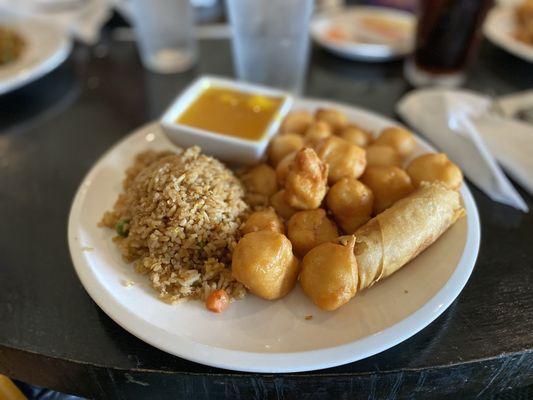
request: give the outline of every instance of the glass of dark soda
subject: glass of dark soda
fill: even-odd
[[[408,81],[415,86],[437,85],[450,86],[457,86],[463,83],[465,75],[465,70],[474,53],[481,36],[481,28],[486,15],[493,2],[489,0],[419,0],[418,20],[415,50],[413,56],[406,61],[405,68],[405,74]]]

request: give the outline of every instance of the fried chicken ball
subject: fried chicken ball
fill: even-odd
[[[283,158],[278,164],[276,168],[276,176],[278,183],[280,186],[284,186],[286,178],[289,172],[289,167],[294,159],[297,152],[298,151],[293,151],[295,152],[290,153]]]
[[[289,206],[298,209],[314,209],[319,207],[326,194],[327,190],[328,167],[317,155],[313,149],[309,148],[304,148],[297,152],[292,162],[289,166],[289,171],[285,180],[285,200]]]
[[[267,164],[261,163],[246,171],[241,178],[241,180],[247,191],[262,194],[269,197],[275,193],[278,189],[278,188],[275,170]]]
[[[311,143],[330,136],[332,135],[332,130],[329,124],[323,121],[316,121],[309,126],[306,131],[304,135],[304,139],[307,143]]]
[[[303,137],[297,134],[291,133],[287,133],[289,134],[279,135],[274,137],[271,141],[268,150],[268,155],[270,163],[275,168],[281,160],[288,154],[292,152],[296,151],[300,149],[304,146],[304,141]]]
[[[362,175],[366,166],[366,157],[364,149],[336,136],[331,136],[318,142],[314,147],[319,157],[329,166],[328,181],[331,185],[344,177],[348,177],[357,178]]]
[[[280,129],[280,133],[284,134],[291,133],[303,135],[308,128],[314,121],[314,117],[309,113],[305,111],[295,111],[288,114],[284,119],[281,125]]]
[[[270,198],[270,206],[272,206],[278,215],[285,220],[287,220],[299,210],[289,206],[285,200],[285,190],[280,190]]]
[[[342,138],[360,147],[367,147],[372,141],[372,136],[369,132],[365,131],[358,127],[354,125],[349,125],[337,134]]]
[[[374,200],[374,196],[371,190],[357,179],[351,178],[343,178],[329,189],[326,199],[326,204],[333,214],[335,220],[346,234],[353,234],[355,230],[368,221],[371,217]]]
[[[309,296],[316,305],[323,310],[332,311],[337,309],[348,302],[357,293],[358,278],[357,263],[354,252],[355,237],[351,236],[345,243],[335,243],[327,242],[319,245],[308,252],[301,262],[301,266],[300,283],[304,292]]]
[[[304,256],[310,250],[320,244],[335,239],[338,235],[338,231],[334,222],[327,217],[325,210],[321,209],[302,211],[298,212],[291,217],[287,225],[287,235],[293,246],[294,251],[299,257]]]
[[[412,133],[405,129],[398,127],[389,127],[382,130],[378,137],[373,144],[389,146],[393,148],[399,153],[401,157],[406,157],[414,150],[416,146],[416,142]]]
[[[440,181],[444,183],[453,190],[458,190],[462,183],[463,179],[462,173],[459,167],[449,160],[446,154],[442,153],[428,153],[413,159],[407,168],[407,172],[411,178],[415,187],[418,187],[422,181],[426,181],[431,182],[436,181]]]
[[[376,215],[388,208],[397,201],[411,193],[414,188],[408,174],[402,169],[395,166],[381,167],[374,166],[367,168],[361,180],[374,194],[374,205],[373,210]]]
[[[285,232],[284,224],[280,217],[276,213],[273,208],[267,208],[262,210],[252,213],[248,218],[244,225],[242,226],[241,231],[243,235],[248,233],[253,232],[264,230],[268,230],[284,234]]]
[[[332,129],[333,133],[337,133],[339,132],[348,125],[348,119],[346,115],[339,111],[334,109],[324,108],[320,108],[316,110],[315,115],[316,120],[326,122]]]
[[[291,242],[283,234],[266,230],[246,234],[238,243],[234,251],[232,259],[232,273],[235,279],[243,284],[254,294],[268,300],[278,299],[286,295],[294,287],[299,271],[298,259],[293,255]]]
[[[374,144],[369,146],[366,149],[367,166],[396,166],[401,167],[402,163],[402,158],[398,152],[393,147],[381,145]]]

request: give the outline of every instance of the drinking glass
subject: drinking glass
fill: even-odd
[[[247,81],[280,88],[296,93],[301,93],[305,76],[309,53],[309,34],[308,27],[314,1],[310,0],[226,0],[232,29],[232,38],[233,58],[238,78]]]
[[[419,0],[419,14],[414,55],[405,63],[405,72],[407,80],[415,86],[435,85],[456,86],[463,83],[465,76],[465,69],[475,53],[475,49],[481,35],[481,27],[488,10],[492,4],[492,0]]]
[[[160,73],[174,73],[183,71],[189,68],[196,62],[197,54],[197,45],[194,34],[194,20],[193,9],[189,0],[132,0],[131,4],[134,23],[141,59],[144,66],[149,70]]]

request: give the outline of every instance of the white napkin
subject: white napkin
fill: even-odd
[[[66,32],[73,35],[77,39],[87,44],[94,44],[98,41],[101,28],[110,17],[112,11],[112,7],[109,0],[4,0],[0,0],[0,14],[12,14],[24,17],[32,17],[55,25],[61,28]]]
[[[511,175],[533,195],[533,127],[517,121],[501,118],[490,111],[491,102],[489,98],[466,91],[430,88],[412,91],[402,98],[397,107],[397,111],[402,118],[416,130],[424,135],[458,164],[469,179],[493,200],[527,212],[528,208],[525,202],[503,173],[494,159],[493,154]]]

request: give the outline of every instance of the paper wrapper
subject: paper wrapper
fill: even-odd
[[[531,129],[525,124],[497,117],[492,109],[492,100],[470,91],[439,88],[426,88],[413,91],[404,96],[397,105],[398,114],[410,125],[421,133],[458,165],[469,180],[493,200],[513,207],[528,213],[528,205],[503,172],[494,158],[497,158],[512,175],[526,188],[533,187],[533,174],[531,170],[531,149],[533,144]]]

